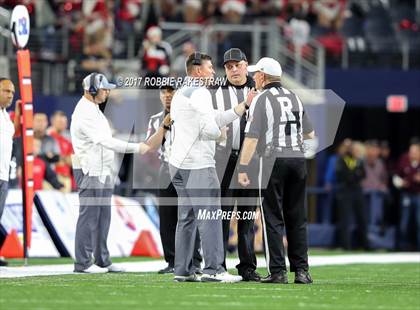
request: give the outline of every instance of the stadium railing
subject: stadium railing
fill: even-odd
[[[293,80],[298,85],[303,88],[320,89],[324,88],[325,78],[325,56],[324,49],[317,41],[310,39],[305,46],[304,50],[301,49],[291,40],[282,35],[283,31],[282,27],[274,18],[262,21],[256,21],[252,24],[247,25],[237,24],[217,24],[205,25],[163,22],[160,25],[165,34],[169,34],[164,38],[173,48],[173,59],[182,53],[182,44],[189,40],[202,50],[212,55],[213,61],[221,72],[221,60],[224,50],[224,44],[214,44],[219,36],[227,37],[234,42],[239,44],[234,46],[241,48],[250,56],[248,61],[253,63],[257,62],[260,58],[266,56],[278,59],[282,64],[286,77]],[[234,37],[248,35],[248,38],[242,42],[238,42]]]

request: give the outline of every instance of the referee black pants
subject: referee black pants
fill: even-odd
[[[305,205],[306,185],[306,164],[304,158],[263,158],[263,177],[269,178],[266,190],[264,190],[263,201],[262,205],[265,223],[265,228],[267,236],[266,245],[268,244],[268,251],[267,256],[270,274],[277,274],[286,271],[285,254],[283,243],[284,232],[286,232],[288,244],[288,256],[290,264],[290,271],[294,272],[298,270],[308,270],[308,258],[307,253],[308,249],[307,234],[307,214]]]
[[[160,228],[160,233],[164,255],[164,258],[168,265],[173,268],[175,260],[175,237],[178,218],[178,208],[177,193],[175,188],[170,180],[171,180],[168,163],[162,161],[159,172],[159,206]],[[196,241],[193,259],[193,266],[200,267],[202,259],[200,252],[200,237],[198,233],[196,235]]]
[[[254,190],[246,189],[247,190],[238,189],[237,182],[237,173],[235,173],[237,162],[239,159],[237,152],[232,152],[227,159],[226,168],[224,172],[221,184],[222,210],[228,212],[234,209],[234,198],[237,198],[237,211],[242,214],[256,211],[256,205],[249,205],[249,201],[245,204],[241,204],[242,199],[245,201],[248,197],[257,197],[258,193]],[[241,219],[237,220],[238,250],[239,263],[236,267],[240,275],[245,273],[251,270],[255,271],[257,266],[256,256],[254,249],[254,241],[255,237],[254,230],[254,219]],[[223,267],[226,269],[226,256],[228,249],[228,245],[230,234],[230,219],[226,219],[222,221],[223,231],[224,257]],[[230,186],[232,181],[235,186]]]

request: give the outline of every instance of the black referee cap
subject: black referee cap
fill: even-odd
[[[229,61],[243,61],[241,60],[247,61],[247,59],[244,53],[238,48],[232,48],[230,49],[224,53],[224,60],[223,65],[224,65]]]

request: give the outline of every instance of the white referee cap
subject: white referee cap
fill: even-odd
[[[259,71],[272,76],[281,77],[282,73],[282,69],[280,63],[274,59],[272,58],[267,57],[263,57],[254,65],[252,65],[248,66],[248,71],[251,72],[255,72]]]
[[[92,86],[96,89],[112,89],[117,88],[115,84],[109,82],[105,75],[98,73],[92,73],[90,74],[84,78],[83,82],[83,86],[84,90],[89,90]],[[96,75],[95,76],[94,82],[92,79],[92,75]],[[92,83],[93,81],[93,85],[91,85]]]

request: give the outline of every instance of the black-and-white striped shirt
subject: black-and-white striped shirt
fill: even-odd
[[[278,82],[273,82],[265,86],[263,92],[253,99],[256,101],[250,109],[251,116],[249,118],[246,129],[247,137],[258,139],[257,151],[260,155],[264,151],[267,145],[274,147],[278,147],[295,151],[299,151],[303,152],[303,135],[312,132],[313,128],[306,114],[302,103],[298,96],[285,88]]]
[[[212,90],[213,107],[219,111],[225,111],[235,107],[239,104],[244,101],[248,93],[254,86],[254,82],[251,77],[247,77],[247,80],[245,84],[240,86],[235,86],[227,81],[226,84],[220,86],[216,89]],[[248,116],[248,113],[241,118],[236,119],[235,121],[228,125],[227,137],[225,141],[219,143],[219,145],[229,150],[240,150],[245,134],[244,132],[247,118]]]
[[[158,131],[161,124],[163,120],[166,115],[165,111],[161,111],[161,112],[151,116],[149,120],[148,128],[146,138],[146,140],[150,138],[152,135]],[[158,150],[159,156],[160,159],[165,162],[168,162],[171,145],[171,131],[167,130],[165,133],[164,139],[163,139],[161,148]]]

